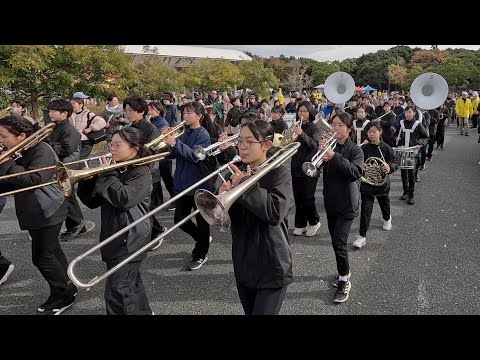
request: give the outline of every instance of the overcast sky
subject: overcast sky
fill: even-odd
[[[347,58],[356,58],[366,53],[375,52],[382,49],[386,50],[396,45],[191,45],[194,46],[211,47],[215,48],[232,49],[243,51],[248,51],[255,55],[266,57],[283,55],[288,56],[311,58],[318,61],[326,61],[343,60]],[[478,50],[480,45],[439,45],[439,49],[456,48],[462,48],[474,50]],[[419,47],[427,49],[432,48],[428,45],[407,45],[411,47]]]

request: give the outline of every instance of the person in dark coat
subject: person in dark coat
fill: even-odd
[[[254,185],[243,193],[239,199],[230,207],[229,214],[231,221],[232,247],[232,256],[234,271],[239,297],[246,315],[275,315],[279,314],[286,292],[287,286],[293,282],[292,259],[288,233],[288,212],[293,203],[292,183],[288,169],[283,165],[271,170]],[[244,167],[231,166],[235,173],[220,187],[219,192],[229,191],[239,185],[246,178],[250,176],[255,169],[266,161],[272,146],[274,131],[270,124],[261,120],[245,123],[241,128],[238,144],[240,154]]]
[[[353,219],[359,215],[360,201],[360,182],[361,172],[364,166],[363,150],[352,141],[353,126],[351,116],[344,112],[335,116],[332,120],[332,130],[336,135],[337,143],[334,150],[330,149],[324,154],[323,171],[323,186],[324,204],[326,212],[329,232],[332,239],[332,243],[335,254],[338,274],[334,281],[334,284],[337,288],[333,302],[340,303],[347,301],[351,287],[350,276],[350,269],[347,248],[347,243]],[[320,150],[325,150],[327,141],[323,139],[320,143]]]
[[[101,207],[101,223],[100,242],[101,242],[149,212],[149,206],[152,187],[152,179],[149,165],[137,165],[114,169],[101,173],[91,179],[83,180],[79,182],[78,194],[85,205],[92,209]],[[106,315],[152,315],[145,288],[141,279],[140,266],[147,255],[146,251],[109,276],[105,285]],[[150,217],[137,225],[132,229],[101,248],[102,260],[106,263],[108,271],[148,243],[151,237],[152,223]],[[150,155],[150,151],[144,147],[145,141],[141,131],[132,127],[127,127],[116,131],[113,135],[110,147],[113,161],[118,163]]]
[[[48,104],[49,116],[56,125],[51,134],[50,139],[53,148],[61,162],[66,163],[76,161],[80,159],[81,137],[77,130],[71,124],[68,120],[74,110],[70,102],[64,99],[54,99]],[[95,228],[95,223],[89,220],[85,220],[74,192],[72,194],[66,198],[68,205],[68,210],[67,217],[65,221],[66,231],[61,233],[59,237],[59,241],[69,241],[80,235],[86,234]],[[76,169],[76,167],[68,167],[71,169]]]
[[[50,289],[50,297],[36,309],[39,314],[57,315],[73,304],[77,289],[69,280],[67,274],[68,263],[66,257],[61,248],[58,238],[62,224],[67,214],[67,203],[63,194],[56,183],[33,191],[20,192],[14,195],[16,212],[21,230],[27,230],[32,240],[32,263],[37,267],[48,284]],[[56,165],[56,153],[44,140],[35,145],[21,152],[22,156],[15,159],[8,157],[0,162],[0,176]],[[40,129],[38,124],[33,125],[21,116],[12,115],[0,119],[0,138],[3,146],[11,148],[18,144]],[[54,177],[55,172],[53,169],[14,177],[0,181],[0,193],[24,188],[50,182]]]
[[[285,114],[285,111],[283,107],[279,106],[274,106],[271,111],[271,120],[270,124],[271,124],[273,128],[275,133],[283,134],[284,129],[285,131],[288,127],[286,123],[283,119],[283,115]]]
[[[299,237],[303,233],[309,237],[316,235],[321,225],[319,215],[316,209],[315,200],[315,193],[318,180],[318,176],[311,177],[306,175],[302,169],[303,162],[311,161],[312,157],[316,154],[321,137],[321,132],[314,122],[315,118],[313,106],[309,101],[302,101],[298,104],[296,116],[296,122],[301,121],[301,127],[296,127],[295,132],[298,136],[296,141],[302,143],[297,152],[293,155],[291,163],[291,171],[296,211],[295,216],[295,227],[293,234]]]
[[[382,166],[381,171],[375,175],[383,174],[382,178],[386,180],[383,185],[372,185],[362,180],[360,188],[361,198],[360,231],[352,245],[357,248],[363,247],[366,243],[366,236],[369,226],[375,198],[377,198],[382,214],[383,220],[383,229],[387,231],[391,230],[392,226],[392,219],[390,209],[390,201],[389,197],[390,185],[390,179],[389,174],[392,174],[397,168],[393,150],[389,145],[382,141],[382,125],[377,121],[373,121],[367,125],[366,130],[368,135],[369,143],[362,145],[361,147],[363,151],[365,162],[370,158],[378,158],[383,160],[387,164]],[[368,177],[369,172],[364,170],[364,176],[368,180],[375,180]],[[380,169],[372,169],[378,171]]]

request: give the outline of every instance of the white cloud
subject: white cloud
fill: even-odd
[[[216,48],[233,49],[243,51],[248,51],[255,55],[264,57],[285,55],[286,56],[302,57],[311,58],[320,61],[326,61],[343,60],[347,58],[357,58],[363,54],[375,52],[382,49],[386,50],[396,45],[191,45],[193,46],[212,47]],[[439,45],[439,49],[456,48],[462,48],[474,50],[478,50],[480,45]],[[430,45],[407,45],[409,46],[430,49]]]

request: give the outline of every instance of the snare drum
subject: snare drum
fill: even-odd
[[[416,164],[416,160],[415,158],[418,153],[418,149],[415,147],[411,147],[407,148],[403,147],[394,147],[393,150],[396,158],[398,162],[400,170],[401,169],[414,169]]]

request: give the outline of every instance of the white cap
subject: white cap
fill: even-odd
[[[462,96],[465,95],[467,95],[468,97],[468,93],[466,91],[462,91]]]

